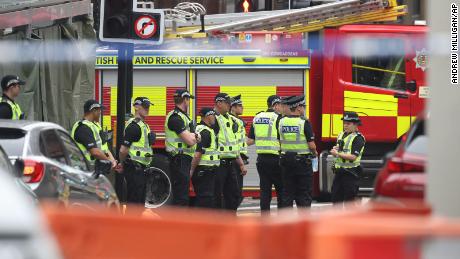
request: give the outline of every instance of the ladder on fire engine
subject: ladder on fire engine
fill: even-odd
[[[224,34],[233,32],[254,31],[276,31],[293,33],[298,32],[308,32],[321,30],[326,27],[330,27],[356,23],[394,21],[399,17],[407,13],[407,6],[403,5],[398,5],[395,0],[345,0],[306,8],[273,12],[263,12],[259,15],[255,14],[251,14],[250,18],[244,18],[244,14],[240,14],[210,15],[206,16],[206,23],[215,25],[205,26],[206,36]],[[194,34],[199,34],[201,29],[194,27],[182,27],[177,30],[177,33],[169,33],[168,38],[194,37]],[[220,20],[221,24],[214,24],[214,19]],[[233,18],[231,22],[230,16]]]

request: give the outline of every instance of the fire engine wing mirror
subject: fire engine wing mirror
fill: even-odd
[[[416,82],[417,81],[413,80],[409,82],[406,82],[406,89],[411,92],[416,92],[417,88]]]

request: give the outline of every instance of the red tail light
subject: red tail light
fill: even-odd
[[[43,163],[37,162],[33,160],[24,160],[24,164],[23,179],[25,183],[35,183],[40,182],[44,175],[44,167]]]
[[[424,172],[425,168],[423,164],[421,165],[417,163],[406,161],[400,158],[394,157],[388,161],[387,165],[387,169],[389,173],[402,172]]]

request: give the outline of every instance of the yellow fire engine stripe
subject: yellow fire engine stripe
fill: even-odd
[[[133,86],[133,100],[139,96],[147,97],[153,104],[149,112],[149,116],[164,116],[166,113],[166,86]],[[117,87],[112,87],[111,90],[110,108],[112,116],[116,116],[117,108]],[[135,111],[126,111],[133,113]]]
[[[325,138],[329,138],[331,134],[330,135],[331,123],[331,114],[322,114],[322,137]]]
[[[351,91],[344,91],[344,111],[354,111],[364,116],[398,116],[398,100],[391,95],[370,93],[357,92]]]
[[[309,118],[310,118],[310,112],[309,114],[310,109],[310,105],[309,101],[310,97],[309,80],[309,70],[307,69],[305,70],[304,81],[304,91],[305,95],[306,109],[306,117]]]
[[[194,74],[194,70],[190,70],[188,71],[189,79],[189,85],[188,85],[190,93],[195,96],[195,89],[194,85],[195,81]],[[191,99],[189,105],[189,114],[190,118],[194,118],[195,108],[195,100],[193,99]]]
[[[397,74],[401,75],[405,75],[405,72],[394,71],[392,70],[383,69],[372,67],[359,65],[353,64],[352,67],[355,68],[360,68],[370,70],[383,72]]]
[[[221,86],[220,91],[228,94],[233,97],[234,96],[241,94],[241,99],[243,103],[244,110],[242,116],[254,116],[261,111],[266,110],[267,106],[267,98],[271,95],[276,95],[276,86]]]
[[[332,114],[332,122],[333,124],[331,137],[336,138],[343,130],[343,121],[341,120],[343,116],[343,114]]]
[[[398,116],[397,119],[397,138],[401,137],[401,136],[407,132],[410,127],[411,123],[411,117],[409,116]]]
[[[339,135],[342,130],[343,132],[343,123],[341,119],[343,115],[341,114],[322,114],[322,137],[327,138],[335,138]]]

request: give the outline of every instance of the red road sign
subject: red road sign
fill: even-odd
[[[152,17],[147,15],[143,15],[136,19],[135,23],[134,24],[134,30],[137,35],[138,36],[143,39],[147,39],[153,37],[157,30],[158,26],[156,20]]]

